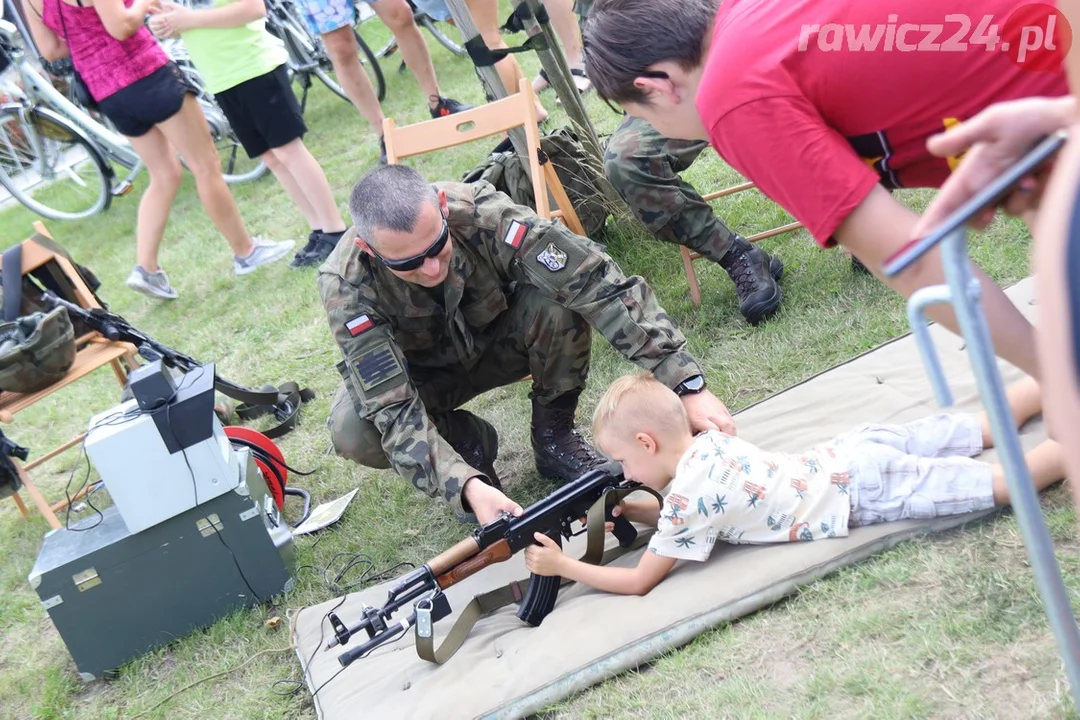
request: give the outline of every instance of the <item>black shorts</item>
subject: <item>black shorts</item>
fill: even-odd
[[[175,63],[171,61],[151,74],[99,101],[98,106],[121,134],[130,137],[139,137],[146,134],[156,125],[170,118],[180,111],[186,94],[195,92],[184,80],[180,70]]]
[[[215,98],[248,156],[253,159],[262,155],[270,149],[283,146],[304,135],[306,130],[300,106],[292,90],[285,64],[272,71],[215,94]]]

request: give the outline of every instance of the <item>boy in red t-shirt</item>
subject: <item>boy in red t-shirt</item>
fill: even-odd
[[[960,159],[933,157],[926,149],[927,138],[967,119],[994,102],[1030,96],[1060,96],[1069,92],[1060,62],[1069,40],[1067,23],[1053,5],[1011,0],[955,0],[944,10],[936,0],[903,0],[887,5],[830,0],[797,4],[784,0],[726,0],[718,7],[717,0],[596,0],[586,24],[586,67],[600,96],[621,103],[629,114],[645,118],[666,137],[709,140],[723,159],[799,220],[823,247],[843,246],[877,274],[887,258],[908,242],[918,216],[891,196],[893,187],[939,187]],[[997,354],[1038,378],[1033,328],[992,282],[982,273],[983,300]],[[935,252],[887,283],[907,298],[919,288],[944,282],[941,261]],[[952,310],[939,305],[930,314],[956,332]]]

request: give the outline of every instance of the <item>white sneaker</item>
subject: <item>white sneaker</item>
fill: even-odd
[[[174,299],[178,297],[178,293],[171,285],[165,272],[161,269],[152,273],[137,264],[127,279],[125,284],[130,288],[148,296],[163,299]]]
[[[237,275],[244,275],[252,272],[262,265],[266,265],[281,259],[290,253],[296,242],[292,240],[280,241],[271,241],[255,235],[252,239],[254,247],[251,253],[246,258],[234,257],[234,270]]]

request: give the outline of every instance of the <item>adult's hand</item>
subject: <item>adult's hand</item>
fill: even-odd
[[[686,410],[693,432],[700,432],[711,430],[719,430],[730,435],[737,435],[735,423],[726,406],[714,395],[706,389],[698,393],[683,395],[681,399]]]
[[[463,497],[469,507],[475,515],[479,524],[486,524],[496,519],[504,511],[508,512],[515,517],[522,516],[523,508],[499,490],[486,483],[478,477],[468,479],[463,489]]]
[[[954,157],[964,154],[963,160],[943,185],[913,229],[912,239],[924,236],[1030,150],[1044,136],[1066,127],[1077,119],[1077,104],[1072,96],[1054,98],[1029,98],[993,104],[972,118],[945,132],[928,138],[927,149],[931,154],[941,157]],[[1002,205],[1007,214],[1019,216],[1037,208],[1051,165],[1047,165],[1043,171],[1025,178]],[[972,227],[983,229],[993,220],[996,208],[986,210],[971,222]]]

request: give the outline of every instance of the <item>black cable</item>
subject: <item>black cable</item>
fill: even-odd
[[[404,565],[413,570],[415,564],[407,562],[400,562],[388,569],[368,576],[376,567],[373,560],[364,553],[337,552],[333,555],[323,568],[312,565],[304,565],[297,568],[297,576],[302,570],[307,569],[320,574],[328,589],[334,594],[341,594],[341,598],[337,604],[326,613],[320,621],[320,638],[306,664],[302,667],[303,677],[307,676],[310,666],[319,650],[324,646],[326,622],[330,615],[343,605],[350,589],[363,584],[373,584],[386,580]],[[299,680],[280,679],[271,684],[271,692],[281,696],[290,696],[299,691],[304,685],[303,678]],[[337,585],[346,573],[361,562],[367,563],[368,567],[357,581],[343,587]],[[340,556],[353,556],[338,573],[333,582],[327,576],[331,566]],[[312,692],[312,699],[324,687],[347,668],[343,666]],[[276,689],[280,684],[292,684],[296,686],[291,690],[283,692]]]

